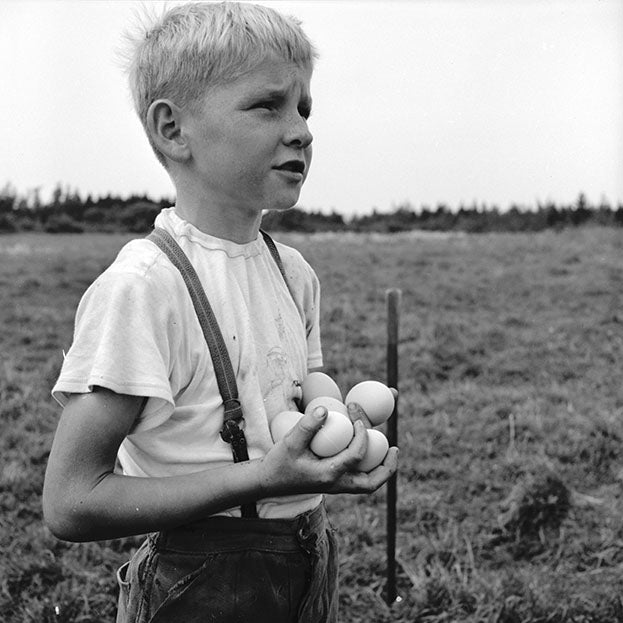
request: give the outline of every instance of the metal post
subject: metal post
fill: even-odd
[[[396,578],[396,560],[395,556],[396,542],[396,508],[397,474],[394,474],[387,483],[387,576],[386,601],[388,605],[393,604],[397,599]],[[401,289],[391,289],[386,291],[387,311],[387,385],[398,390],[398,346],[399,312]],[[398,398],[392,414],[387,423],[387,435],[390,446],[397,446],[398,433]]]

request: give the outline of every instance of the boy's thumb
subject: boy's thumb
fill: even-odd
[[[319,407],[315,407],[312,411],[312,415],[319,421],[324,421],[326,418],[328,414],[326,407],[322,406],[317,406]]]
[[[325,422],[329,411],[324,406],[318,406],[299,420],[296,426],[300,435],[302,433],[299,438],[304,445],[308,445],[312,438]]]

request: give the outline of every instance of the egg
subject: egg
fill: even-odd
[[[305,414],[309,414],[318,406],[324,406],[329,411],[336,411],[348,416],[348,411],[345,405],[341,401],[329,396],[320,396],[310,401],[305,409]]]
[[[342,394],[336,382],[331,377],[324,373],[320,372],[312,372],[306,376],[302,383],[302,397],[301,404],[303,412],[312,399],[322,396],[328,396],[342,402]]]
[[[317,456],[324,457],[329,457],[339,453],[349,445],[354,435],[354,429],[351,420],[341,413],[336,411],[329,411],[325,422],[321,429],[315,434],[310,444],[310,448]]]
[[[303,414],[297,411],[282,411],[273,418],[270,424],[270,429],[272,437],[275,443],[281,440],[296,424],[303,415]]]
[[[382,463],[389,449],[389,443],[386,437],[381,431],[374,429],[367,429],[368,440],[368,444],[366,452],[362,460],[358,463],[357,467],[359,471],[366,472],[370,471]]]
[[[359,404],[365,412],[373,426],[379,425],[386,421],[391,415],[394,409],[395,400],[391,391],[387,386],[380,382],[372,380],[357,383],[348,393],[344,402],[346,404],[353,402]]]

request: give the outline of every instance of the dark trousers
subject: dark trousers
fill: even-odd
[[[258,519],[215,517],[171,531],[150,535],[129,562],[118,570],[120,592],[117,623],[290,623],[337,623],[338,581],[337,543],[323,504],[316,508],[293,519]]]

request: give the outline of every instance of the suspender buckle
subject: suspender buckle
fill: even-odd
[[[222,440],[231,445],[235,462],[243,461],[248,459],[246,440],[244,433],[239,426],[237,421],[230,419],[226,419],[224,422],[223,427],[220,433]]]
[[[234,420],[237,422],[243,420],[243,413],[240,401],[238,398],[231,398],[224,400],[224,414],[225,420]]]

